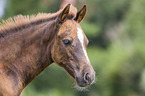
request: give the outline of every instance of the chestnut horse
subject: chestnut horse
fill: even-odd
[[[80,87],[84,87],[89,86],[93,83],[95,78],[95,74],[94,70],[91,65],[88,57],[86,52],[86,48],[88,43],[88,40],[83,31],[79,23],[83,18],[86,12],[86,5],[81,9],[78,13],[76,8],[69,4],[63,9],[61,9],[57,12],[52,14],[40,13],[38,15],[26,16],[19,15],[13,18],[9,18],[8,20],[2,21],[0,28],[0,96],[19,96],[22,90],[39,74],[49,65],[54,62],[65,69],[75,80],[77,85]]]

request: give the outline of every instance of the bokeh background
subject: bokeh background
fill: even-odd
[[[37,14],[38,12],[51,13],[58,11],[63,3],[67,1],[74,1],[72,2],[79,10],[85,3],[87,6],[87,13],[84,21],[80,24],[87,36],[90,41],[87,51],[92,65],[96,72],[96,82],[90,87],[85,91],[80,91],[76,90],[73,86],[73,79],[61,68],[54,64],[51,65],[26,87],[21,96],[145,96],[145,0],[0,0],[0,20],[20,14],[25,15]]]

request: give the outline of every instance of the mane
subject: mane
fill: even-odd
[[[31,16],[27,15],[23,15],[25,16],[21,15],[21,14],[14,17],[13,18],[11,17],[6,20],[2,20],[0,23],[0,33],[6,32],[4,31],[7,30],[7,31],[12,29],[18,27],[29,24],[31,24],[40,22],[44,22],[52,18],[56,18],[56,16],[57,16],[61,13],[62,9],[61,8],[58,12],[54,13],[39,13],[36,15],[29,15]]]
[[[21,15],[21,14],[14,17],[13,18],[11,17],[6,20],[2,20],[0,23],[0,37],[4,37],[7,33],[15,31],[21,29],[28,27],[29,25],[36,24],[40,24],[44,22],[47,22],[56,18],[63,10],[63,8],[60,9],[60,10],[55,13],[39,13],[35,15],[29,15],[31,16],[27,15],[23,15],[25,16]],[[70,16],[76,17],[75,16],[77,12],[77,9],[73,6],[71,5],[69,13],[69,17]]]

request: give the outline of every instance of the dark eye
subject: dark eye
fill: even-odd
[[[67,39],[64,39],[63,42],[65,45],[71,45],[71,41]]]

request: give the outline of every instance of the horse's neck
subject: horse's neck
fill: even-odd
[[[43,26],[44,25],[37,26],[41,28],[40,29],[38,28],[31,29],[35,31],[33,33],[29,32],[27,35],[28,39],[27,37],[23,42],[24,42],[23,44],[21,43],[23,46],[21,46],[21,51],[19,59],[21,60],[18,60],[19,64],[18,65],[21,70],[21,76],[22,78],[20,79],[24,80],[23,85],[24,86],[25,86],[34,78],[41,72],[50,64],[53,62],[51,58],[51,51],[50,47],[51,49],[52,38],[51,40],[49,39],[53,37],[52,32],[54,31],[52,30],[53,28],[52,24],[50,24]]]
[[[1,43],[0,50],[0,73],[3,72],[5,73],[3,74],[9,77],[10,77],[12,83],[16,86],[20,86],[22,90],[31,80],[32,80],[41,72],[50,64],[53,62],[50,55],[51,55],[50,48],[51,48],[51,44],[53,41],[52,39],[54,36],[55,35],[53,31],[54,26],[54,22],[53,21],[49,24],[45,23],[46,24],[34,25],[31,27],[21,30],[21,32],[18,32],[13,35],[6,37],[2,40],[0,40],[0,45]],[[1,67],[3,67],[3,70],[1,70]]]

